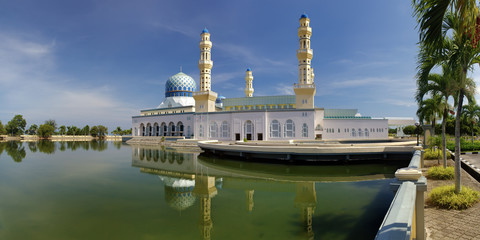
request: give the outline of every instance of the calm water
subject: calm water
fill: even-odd
[[[132,146],[111,142],[75,142],[60,143],[44,142],[34,143],[4,142],[0,145],[0,239],[234,239],[373,239],[393,196],[388,186],[393,172],[402,165],[380,165],[296,166],[253,163],[198,157],[198,153],[148,147]]]

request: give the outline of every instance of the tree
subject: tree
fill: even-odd
[[[51,125],[54,129],[55,132],[57,129],[57,124],[55,120],[51,119],[47,120],[46,120],[44,124],[46,124]]]
[[[438,109],[441,113],[442,125],[441,124],[442,142],[442,151],[444,167],[445,169],[447,167],[446,142],[446,121],[450,107],[448,103],[448,98],[454,94],[454,89],[451,85],[453,84],[454,80],[451,73],[450,73],[448,65],[444,64],[442,66],[442,70],[443,74],[430,73],[431,69],[436,65],[436,62],[441,62],[442,58],[432,58],[425,49],[422,49],[419,54],[419,64],[417,76],[417,85],[416,100],[419,106],[423,105],[424,98],[428,93],[435,99],[435,96],[440,96],[441,99],[432,100],[438,102]],[[433,125],[434,129],[435,125]]]
[[[93,137],[97,137],[98,135],[98,128],[97,126],[93,126],[90,130],[90,135]]]
[[[423,44],[428,46],[427,48],[433,52],[439,52],[442,48],[444,37],[444,32],[442,28],[444,21],[450,10],[452,15],[459,20],[459,29],[463,30],[466,29],[473,29],[476,25],[478,9],[475,0],[413,0],[414,11],[414,15],[417,19],[420,41]],[[464,31],[459,31],[459,37],[463,38]]]
[[[129,129],[123,130],[122,135],[131,135],[132,133],[132,129],[131,128]]]
[[[102,125],[99,125],[97,126],[98,130],[98,137],[103,138],[107,135],[105,134],[108,134],[108,128]]]
[[[467,78],[467,73],[472,70],[474,65],[479,63],[478,41],[480,38],[480,20],[477,16],[477,8],[474,1],[470,0],[414,0],[415,13],[419,25],[421,50],[425,52],[425,59],[432,59],[431,67],[445,64],[448,68],[450,76],[455,79],[449,86],[449,92],[453,94],[455,106],[457,107],[455,123],[455,159],[460,159],[460,126],[463,101],[464,97],[472,98],[475,91],[475,84],[472,79]],[[461,168],[460,161],[455,161],[455,192],[458,194],[461,190]],[[452,12],[447,11],[451,8]]]
[[[462,111],[462,116],[467,124],[471,124],[471,134],[472,138],[471,140],[473,145],[474,137],[474,125],[479,121],[480,115],[480,106],[471,101],[467,104],[469,105],[464,105]]]
[[[52,125],[48,124],[41,124],[37,131],[37,135],[42,138],[47,138],[53,135],[54,133],[54,127]]]
[[[84,135],[90,135],[90,129],[89,125],[86,125],[83,129],[82,127],[81,134]]]
[[[118,127],[110,133],[114,134],[115,136],[118,135],[123,135],[123,132],[120,126],[116,126]]]
[[[28,134],[31,135],[36,135],[38,127],[36,124],[32,124],[34,125],[31,125],[29,129],[27,131]]]
[[[417,111],[417,115],[419,118],[419,120],[422,124],[424,121],[431,122],[431,123],[434,128],[436,120],[439,116],[441,113],[443,109],[441,96],[437,95],[434,95],[433,97],[429,99],[423,100],[419,103],[419,107]]]
[[[65,126],[63,125],[62,124],[59,128],[58,134],[61,135],[66,135],[67,131]]]
[[[0,135],[5,135],[7,133],[6,130],[1,121],[0,122]]]
[[[26,125],[26,120],[22,118],[24,117],[21,115],[17,115],[10,121],[9,121],[6,127],[7,133],[11,134],[13,136],[17,136],[22,134],[23,133],[24,133]]]
[[[80,129],[79,129],[75,126],[68,126],[67,129],[67,135],[79,135]]]

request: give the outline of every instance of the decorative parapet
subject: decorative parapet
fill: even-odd
[[[298,49],[297,52],[297,54],[303,53],[307,53],[309,55],[313,55],[313,49]]]
[[[294,88],[315,88],[315,84],[300,84],[294,83]]]
[[[422,174],[421,168],[423,164],[421,149],[416,149],[408,167],[399,169],[395,173],[397,181],[391,184],[392,190],[396,191],[395,196],[375,238],[376,240],[397,239],[410,239],[425,240],[424,209],[424,194],[427,190],[427,180]]]

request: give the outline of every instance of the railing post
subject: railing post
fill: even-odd
[[[421,176],[415,184],[416,184],[416,200],[415,204],[416,236],[416,240],[425,240],[425,226],[424,205],[424,194],[427,190],[427,182],[425,177]]]
[[[420,164],[419,168],[424,168],[424,151],[422,146],[414,146],[414,150],[417,151],[417,150],[421,151],[420,160]]]
[[[415,207],[415,240],[425,240],[425,227],[424,220],[425,222],[424,211],[424,192],[427,191],[427,180],[422,174],[421,170],[413,168],[403,168],[396,171],[395,175],[398,180],[405,181],[414,181],[416,186]]]

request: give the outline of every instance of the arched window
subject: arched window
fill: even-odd
[[[361,128],[359,128],[358,131],[358,136],[361,137],[363,136],[363,133]]]
[[[168,134],[166,135],[170,136],[174,136],[175,134],[175,124],[172,122],[170,122],[168,128]]]
[[[218,126],[216,122],[215,121],[211,121],[210,126],[210,138],[217,138],[218,136],[217,134],[218,130]]]
[[[245,122],[244,127],[244,131],[245,135],[244,137],[248,140],[253,140],[254,127],[252,122],[249,120]]]
[[[165,122],[162,122],[160,129],[161,130],[160,135],[161,136],[166,136],[167,130],[167,126]]]
[[[295,137],[295,126],[293,120],[289,119],[288,119],[285,124],[284,127],[284,137]]]
[[[203,125],[200,125],[199,128],[199,137],[203,137],[204,136],[203,131]]]
[[[356,137],[356,132],[354,128],[352,128],[352,137]]]
[[[369,137],[369,132],[367,128],[366,127],[364,132],[366,137]]]
[[[270,137],[273,138],[277,138],[281,137],[281,126],[278,120],[272,120],[270,126]]]
[[[229,125],[227,121],[223,121],[221,125],[221,137],[224,138],[229,138],[230,136],[230,130]]]
[[[308,137],[308,126],[305,122],[302,126],[302,137]]]

